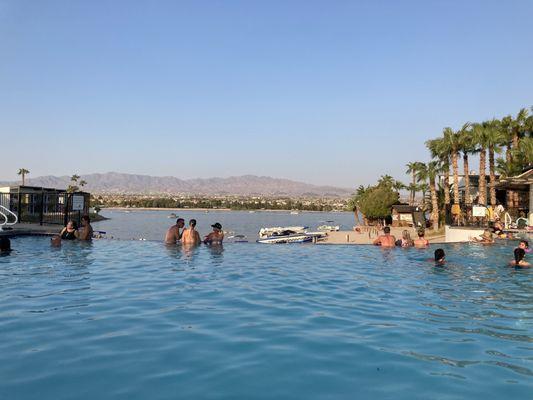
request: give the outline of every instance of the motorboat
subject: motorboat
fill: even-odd
[[[174,213],[172,213],[168,215],[167,218],[172,219],[177,218],[177,215]]]
[[[292,230],[285,230],[273,232],[271,236],[261,237],[256,243],[271,244],[279,244],[300,243],[304,243],[313,241],[313,236],[309,235],[305,233],[299,233]]]
[[[239,234],[234,235],[228,236],[228,240],[229,239],[234,243],[247,243],[248,241],[247,237],[245,235]]]
[[[328,232],[335,232],[340,230],[340,225],[336,225],[335,226],[334,221],[328,220],[330,221],[322,221],[325,222],[321,225],[317,227],[318,232],[319,231]]]
[[[299,215],[299,212],[295,210],[294,210],[289,213],[292,215]]]
[[[276,235],[279,236],[280,232],[291,231],[294,233],[298,233],[303,234],[308,227],[304,226],[289,226],[287,227],[275,227],[261,228],[259,232],[259,235],[260,239],[261,239]]]

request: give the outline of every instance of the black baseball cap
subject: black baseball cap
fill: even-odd
[[[222,225],[221,224],[217,222],[218,223],[216,223],[210,226],[212,227],[220,230],[222,229]]]

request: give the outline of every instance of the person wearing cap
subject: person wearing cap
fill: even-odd
[[[168,230],[165,237],[165,243],[168,244],[176,244],[180,239],[181,241],[182,233],[179,229],[183,229],[185,225],[185,220],[182,218],[178,218],[175,225],[171,226]]]
[[[206,244],[222,244],[222,242],[224,238],[224,234],[222,230],[222,225],[218,222],[212,225],[211,225],[213,229],[213,232],[212,232],[206,236],[205,235],[204,242]]]
[[[494,242],[493,236],[489,229],[485,229],[483,234],[478,238],[479,237],[475,237],[474,236],[473,241],[484,244],[493,244]]]

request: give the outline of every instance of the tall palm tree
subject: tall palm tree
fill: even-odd
[[[465,203],[469,205],[471,201],[470,196],[470,179],[469,158],[469,154],[474,152],[475,148],[471,128],[471,124],[467,121],[458,132],[459,138],[459,147],[463,155],[463,168],[464,174],[465,196]]]
[[[486,141],[485,137],[486,135],[486,131],[483,125],[479,123],[472,124],[472,129],[473,143],[476,147],[476,152],[479,153],[479,181],[478,186],[479,194],[478,203],[481,205],[486,205],[487,194],[486,189]]]
[[[518,148],[519,144],[520,137],[524,136],[525,132],[527,129],[527,121],[529,113],[529,110],[523,107],[518,113],[514,120],[513,129],[512,141],[512,145],[514,149]]]
[[[496,185],[495,162],[495,153],[499,153],[501,144],[504,144],[506,139],[501,130],[500,123],[497,119],[493,119],[493,120],[481,123],[485,126],[486,131],[485,140],[485,144],[488,150],[489,162],[489,183],[490,203],[492,207],[496,206]]]
[[[506,154],[505,161],[510,165],[512,161],[512,152],[514,132],[515,121],[512,116],[509,115],[502,118],[500,122],[500,128],[502,132],[506,139]]]
[[[444,198],[445,207],[450,204],[450,191],[449,176],[450,154],[449,149],[445,143],[443,138],[438,138],[436,139],[428,140],[426,143],[426,147],[428,147],[433,158],[440,163],[441,169],[440,167],[439,172],[443,174]]]
[[[30,171],[24,168],[20,168],[18,171],[18,176],[19,174],[22,178],[22,186],[25,186],[25,176],[30,173]]]
[[[454,132],[450,127],[446,127],[443,131],[443,135],[442,150],[450,156],[451,160],[453,176],[453,196],[454,204],[459,204],[460,200],[459,189],[459,182],[458,163],[460,140],[459,142],[460,137],[458,133]]]
[[[417,177],[419,181],[424,182],[429,181],[429,186],[431,201],[431,211],[430,218],[432,222],[433,229],[436,230],[438,229],[439,221],[439,210],[437,193],[436,186],[436,178],[441,171],[441,168],[438,161],[431,161],[419,169]]]
[[[416,182],[416,178],[417,170],[421,168],[424,164],[420,162],[416,161],[417,162],[410,162],[405,166],[407,167],[406,174],[411,174],[412,180],[412,184],[407,187],[410,191],[410,199],[409,201],[410,205],[414,205],[415,201],[417,187]]]

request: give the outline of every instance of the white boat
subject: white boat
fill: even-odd
[[[271,244],[280,244],[299,243],[303,243],[312,241],[313,236],[302,233],[296,233],[292,231],[288,230],[287,231],[283,231],[277,234],[259,239],[256,243]]]
[[[287,231],[291,231],[294,233],[298,233],[303,234],[308,227],[302,226],[290,226],[286,227],[275,227],[261,228],[259,232],[259,235],[260,239],[276,235],[278,235],[283,232]]]
[[[335,226],[334,221],[322,221],[325,223],[317,227],[318,232],[319,231],[328,232],[339,231],[340,229],[340,225],[336,225]]]
[[[299,212],[297,211],[291,211],[290,214],[293,215],[299,215]]]

